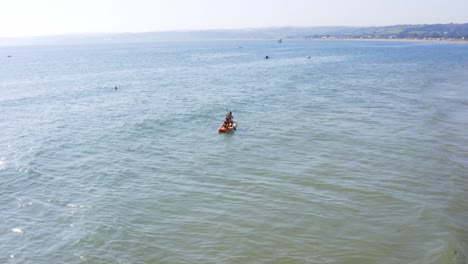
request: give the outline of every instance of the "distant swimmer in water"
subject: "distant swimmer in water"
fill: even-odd
[[[11,55],[8,55],[8,58],[11,58]]]
[[[117,86],[116,85],[114,89],[117,90],[118,90]]]
[[[269,56],[266,56],[265,59],[269,59]]]
[[[307,59],[310,59],[311,57],[312,56],[308,56]]]

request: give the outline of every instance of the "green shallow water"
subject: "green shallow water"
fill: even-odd
[[[73,46],[0,47],[0,262],[5,263],[466,263],[468,258],[468,45],[329,41],[240,41],[236,42],[158,43]],[[221,135],[216,132],[227,109],[232,110],[239,127],[234,134]]]

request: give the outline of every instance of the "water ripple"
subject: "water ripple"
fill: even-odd
[[[466,45],[434,45],[333,41],[288,41],[279,46],[268,42],[244,41],[241,49],[231,43],[155,43],[102,46],[24,47],[16,49],[23,62],[0,67],[0,75],[6,79],[0,85],[2,137],[0,141],[0,225],[1,235],[0,263],[201,263],[465,263],[467,256],[467,166],[467,68],[449,66],[468,63]],[[233,111],[240,128],[234,134],[222,135],[216,133],[227,108]]]

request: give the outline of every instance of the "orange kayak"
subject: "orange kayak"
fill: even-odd
[[[237,126],[237,124],[235,121],[233,124],[227,127],[225,127],[221,126],[218,130],[219,133],[228,133],[234,131]]]

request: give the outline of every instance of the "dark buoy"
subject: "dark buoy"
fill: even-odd
[[[11,58],[11,55],[8,55],[8,58]]]
[[[265,59],[269,59],[269,56],[266,56]]]
[[[310,59],[311,57],[312,56],[308,56],[307,59]]]
[[[115,90],[118,90],[117,86],[115,86]]]

